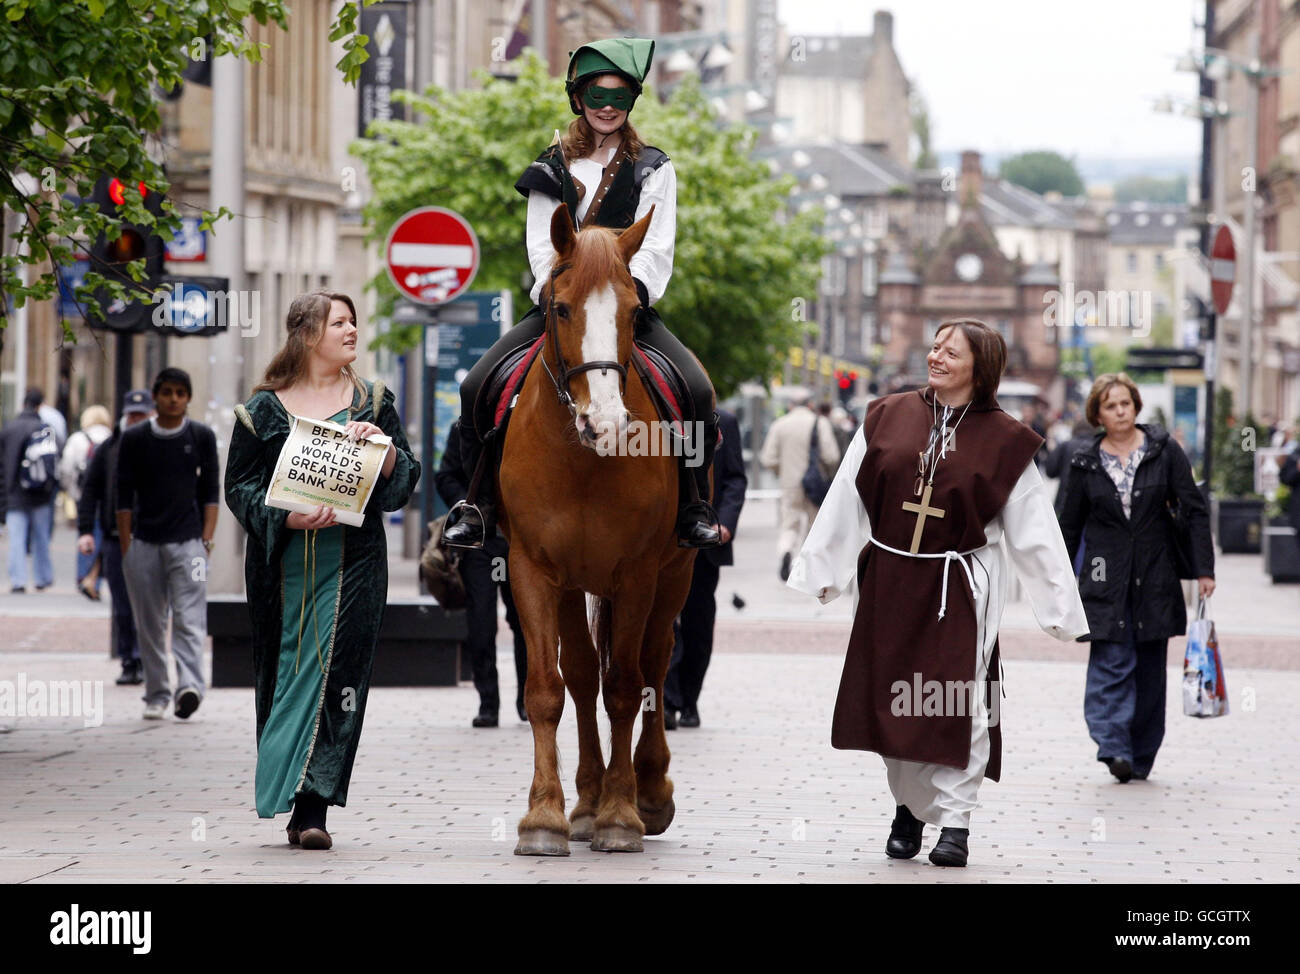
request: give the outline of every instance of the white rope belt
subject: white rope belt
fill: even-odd
[[[893,548],[885,544],[873,536],[868,539],[868,544],[873,544],[889,552],[906,557],[929,559],[944,558],[941,600],[937,619],[942,620],[946,614],[947,596],[950,564],[955,560],[961,565],[967,577],[973,598],[975,586],[972,572],[964,557],[982,549],[978,548],[965,552],[950,550],[940,553],[914,553]]]

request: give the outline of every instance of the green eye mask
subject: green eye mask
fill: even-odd
[[[626,87],[608,88],[592,84],[584,92],[582,98],[583,102],[592,109],[597,110],[607,106],[619,111],[630,111],[637,97],[631,89]]]

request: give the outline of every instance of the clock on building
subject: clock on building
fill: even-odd
[[[976,281],[980,276],[982,269],[982,261],[976,254],[968,253],[960,256],[955,263],[956,274],[963,281],[969,283]]]

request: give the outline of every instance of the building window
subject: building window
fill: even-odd
[[[837,255],[829,255],[823,258],[822,267],[823,274],[822,289],[823,293],[827,295],[838,296],[844,293],[845,260]]]
[[[862,294],[869,297],[875,295],[877,291],[877,263],[874,255],[864,255],[862,262]]]
[[[888,345],[892,338],[892,329],[888,320],[882,320],[879,324],[879,343],[883,345]]]
[[[866,236],[870,239],[879,239],[886,236],[888,222],[886,209],[884,205],[866,207]]]
[[[1163,252],[1157,252],[1155,255],[1155,267],[1158,272],[1163,270],[1165,266],[1165,260]]]
[[[875,331],[875,313],[867,312],[861,316],[860,347],[861,354],[868,359],[872,354],[873,346],[876,340]]]
[[[1136,273],[1138,269],[1138,254],[1134,251],[1128,251],[1126,258],[1126,268],[1129,273]]]

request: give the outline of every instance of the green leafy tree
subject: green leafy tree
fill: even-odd
[[[1267,444],[1267,433],[1250,413],[1243,422],[1235,415],[1233,392],[1220,386],[1216,391],[1215,418],[1212,440],[1215,457],[1213,473],[1214,489],[1220,496],[1230,498],[1259,498],[1254,489],[1254,474],[1256,450]]]
[[[660,104],[649,90],[638,101],[632,118],[640,136],[668,153],[678,174],[677,227],[673,278],[666,295],[656,306],[671,329],[702,360],[722,398],[747,379],[768,377],[783,350],[800,342],[804,309],[815,297],[820,259],[828,249],[818,233],[823,214],[815,210],[795,215],[786,211],[793,178],[774,179],[766,165],[750,157],[752,130],[738,126],[720,128],[696,81],[679,84],[668,104]],[[354,141],[351,151],[364,161],[374,194],[365,215],[375,240],[383,240],[400,215],[418,206],[441,205],[461,213],[474,227],[482,252],[475,290],[512,289],[519,319],[530,304],[524,282],[529,269],[524,243],[526,202],[513,187],[523,170],[572,119],[561,85],[531,52],[509,68],[513,81],[478,73],[479,88],[451,92],[432,86],[425,95],[400,94],[420,114],[421,122],[386,121],[372,124],[372,138]],[[397,352],[413,347],[420,336],[416,327],[393,327],[382,342]],[[384,273],[371,281],[381,298],[381,312],[390,309],[397,293]]]
[[[1055,190],[1065,196],[1076,196],[1084,193],[1084,185],[1073,160],[1052,151],[1030,151],[1002,160],[999,173],[1000,177],[1040,194]]]
[[[165,238],[179,227],[179,217],[169,205],[158,221],[144,209],[137,194],[128,194],[121,217],[109,217],[75,199],[90,197],[96,178],[106,173],[165,192],[167,183],[149,139],[160,127],[158,93],[175,89],[188,62],[230,53],[254,62],[262,53],[245,32],[248,21],[287,26],[288,7],[277,0],[156,0],[4,0],[0,22],[0,208],[26,217],[0,250],[0,327],[9,305],[50,298],[57,291],[59,267],[83,257],[100,232],[115,240],[123,220],[157,227]],[[358,77],[367,38],[355,32],[359,3],[342,3],[331,28],[330,41],[343,41],[344,53],[337,66],[350,83]],[[122,286],[91,273],[77,296],[88,303],[97,285],[120,297]],[[227,212],[224,208],[205,215],[205,227]],[[143,278],[143,260],[129,268],[137,280]]]

